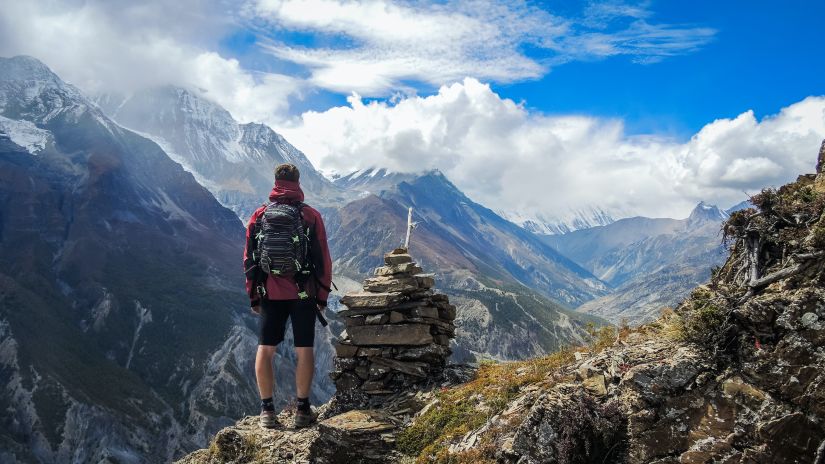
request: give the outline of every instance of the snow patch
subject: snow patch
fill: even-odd
[[[25,149],[32,155],[36,155],[41,151],[45,149],[52,139],[52,135],[49,131],[38,128],[33,122],[22,120],[12,120],[0,115],[0,135],[5,134],[11,141]]]
[[[133,356],[141,331],[146,324],[153,321],[151,311],[147,308],[142,306],[139,301],[135,300],[135,309],[138,319],[138,325],[135,331],[130,349],[125,366],[126,369],[129,369]]]

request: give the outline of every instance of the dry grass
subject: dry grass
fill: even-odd
[[[478,452],[452,455],[447,452],[450,443],[485,424],[489,419],[503,411],[507,404],[516,397],[522,387],[534,384],[544,384],[547,388],[553,384],[552,375],[561,367],[573,361],[573,350],[568,349],[546,356],[525,361],[496,363],[486,362],[481,364],[475,379],[465,384],[438,392],[437,402],[408,428],[399,434],[397,441],[398,449],[408,455],[416,456],[419,463],[439,462],[443,463],[462,462],[486,462],[477,453],[483,453],[484,446],[480,446]],[[495,431],[491,430],[484,439],[490,441]]]

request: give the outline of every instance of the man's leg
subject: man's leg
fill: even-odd
[[[261,399],[273,398],[274,388],[274,375],[272,362],[276,350],[276,346],[259,345],[257,352],[255,366],[257,382]]]
[[[256,378],[261,400],[261,425],[265,427],[276,427],[278,424],[275,412],[273,396],[274,392],[274,375],[272,362],[276,351],[276,347],[283,339],[286,322],[289,312],[283,308],[281,303],[264,300],[261,307],[261,326],[255,366],[256,372]]]
[[[314,353],[312,347],[296,347],[297,360],[296,375],[296,392],[298,398],[307,398],[309,397],[314,371]]]
[[[295,427],[304,427],[314,423],[316,415],[311,410],[309,398],[314,370],[314,342],[316,311],[314,302],[302,301],[296,304],[290,316],[292,320],[293,333],[295,341],[295,348],[297,357],[296,376],[297,409],[295,419]]]

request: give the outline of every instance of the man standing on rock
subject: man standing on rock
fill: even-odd
[[[296,380],[297,408],[295,419],[295,427],[306,427],[315,421],[316,417],[310,407],[309,397],[314,369],[314,354],[313,350],[316,318],[326,325],[321,313],[326,306],[331,283],[331,260],[323,221],[319,212],[303,203],[304,195],[299,183],[300,172],[293,164],[281,164],[275,168],[275,185],[269,196],[269,201],[254,212],[247,226],[244,259],[247,292],[250,298],[252,311],[261,316],[259,342],[256,360],[256,376],[261,399],[261,426],[272,428],[278,425],[273,403],[274,377],[272,362],[278,344],[284,340],[287,319],[291,320],[295,349],[297,356]]]

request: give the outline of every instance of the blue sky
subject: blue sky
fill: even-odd
[[[653,17],[662,21],[700,24],[717,30],[715,38],[698,51],[647,65],[636,64],[622,56],[597,61],[570,63],[556,68],[542,80],[495,87],[501,95],[516,99],[526,99],[529,106],[544,111],[563,113],[574,112],[624,118],[630,133],[670,132],[683,137],[689,136],[714,119],[732,117],[752,108],[758,117],[776,113],[781,108],[808,96],[825,94],[825,62],[822,58],[825,33],[821,20],[825,15],[825,2],[709,1],[659,2],[652,5]]]
[[[578,114],[624,119],[628,134],[666,134],[685,139],[716,118],[733,117],[752,108],[758,117],[775,113],[783,107],[809,96],[824,94],[825,60],[821,60],[825,34],[820,18],[825,17],[825,3],[797,1],[784,2],[746,1],[719,2],[700,0],[688,2],[668,1],[633,3],[647,9],[647,22],[713,29],[714,35],[698,48],[647,64],[639,63],[631,56],[586,57],[552,65],[541,76],[518,79],[513,82],[488,81],[498,95],[525,103],[529,109],[549,114]],[[274,39],[293,46],[347,48],[354,41],[345,34],[306,29],[286,29],[264,24],[259,29],[240,28],[230,31],[220,42],[221,51],[239,59],[247,68],[303,76],[309,75],[305,67],[274,58],[260,49],[260,40]],[[292,111],[297,114],[309,109],[320,110],[345,103],[348,92],[315,88],[302,99],[292,98]],[[552,13],[567,16],[581,15],[588,2],[546,2],[531,4]],[[403,82],[422,94],[434,93],[438,85],[411,80]],[[552,57],[551,53],[525,45],[520,48],[526,56],[540,60]],[[628,19],[604,23],[606,34],[627,26]]]
[[[240,122],[265,122],[303,152],[318,169],[331,176],[375,167],[408,173],[438,168],[471,198],[491,208],[525,218],[563,219],[583,210],[600,209],[618,218],[633,215],[685,218],[700,200],[728,208],[767,186],[779,186],[812,169],[825,133],[825,78],[825,3],[818,1],[676,1],[380,0],[34,0],[22,2],[0,0],[0,56],[33,55],[89,94],[130,92],[158,85],[186,86],[227,109]]]

